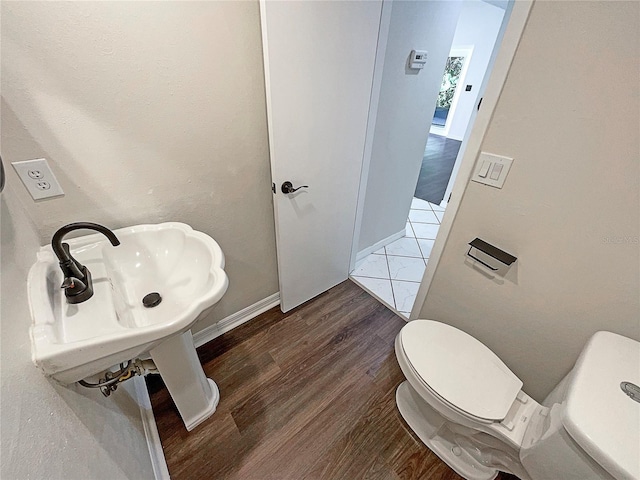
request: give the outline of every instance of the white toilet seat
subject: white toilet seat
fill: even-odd
[[[408,323],[401,331],[398,340],[408,364],[415,376],[427,390],[448,407],[471,420],[483,423],[500,422],[505,418],[522,387],[522,382],[491,350],[475,338],[456,328],[443,323],[427,320],[416,320]]]
[[[489,424],[494,423],[493,421],[474,416],[460,409],[443,398],[426,383],[417,372],[407,357],[403,349],[401,354],[405,361],[405,365],[410,369],[413,375],[407,375],[407,371],[403,370],[410,384],[415,388],[416,388],[415,382],[418,382],[424,389],[422,394],[424,398],[424,391],[428,392],[431,398],[440,403],[449,414],[448,416],[441,408],[437,408],[437,405],[431,405],[435,408],[444,416],[453,420],[451,417],[451,412],[455,412],[456,416],[455,420],[461,421],[461,417],[469,421],[473,424]],[[468,421],[462,423],[469,425]]]

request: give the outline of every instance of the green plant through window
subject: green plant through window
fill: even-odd
[[[451,105],[462,70],[464,62],[464,57],[448,57],[440,91],[438,96],[437,107],[449,109]]]

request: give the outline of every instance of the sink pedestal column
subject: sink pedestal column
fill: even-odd
[[[151,356],[184,422],[186,429],[190,431],[214,413],[220,398],[218,388],[214,381],[206,377],[196,353],[191,331],[189,330],[184,333],[168,339],[150,351]]]

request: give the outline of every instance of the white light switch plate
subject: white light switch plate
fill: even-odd
[[[37,200],[65,195],[49,166],[45,158],[32,160],[11,162],[16,172],[34,200]]]
[[[497,188],[502,188],[514,158],[501,156],[485,152],[481,152],[478,159],[474,173],[471,179],[473,181],[491,186]]]

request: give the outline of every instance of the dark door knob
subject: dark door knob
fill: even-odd
[[[306,185],[300,186],[301,187],[294,188],[292,183],[288,181],[286,181],[282,184],[281,189],[281,191],[285,194],[289,194],[293,193],[302,188],[310,188]]]

